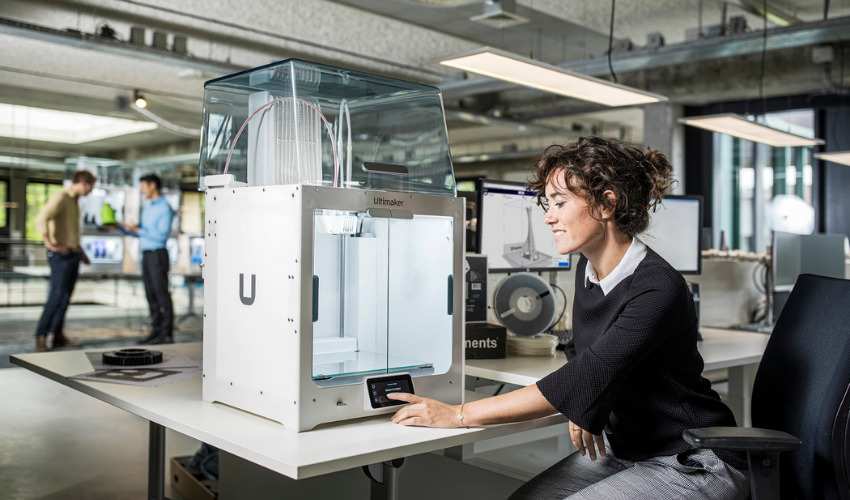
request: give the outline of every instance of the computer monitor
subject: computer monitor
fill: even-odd
[[[93,227],[100,227],[106,225],[116,225],[124,221],[124,210],[126,193],[124,189],[112,186],[100,187],[93,189],[91,193],[80,201],[80,208],[82,216],[82,222],[84,226]]]
[[[524,271],[571,270],[571,256],[558,254],[551,228],[544,221],[544,211],[538,206],[536,193],[527,189],[527,185],[523,183],[480,179],[477,184],[478,199],[477,206],[477,252],[487,256],[489,272],[515,272]]]
[[[773,235],[772,258],[772,266],[775,291],[790,291],[800,274],[813,274],[830,277],[845,278],[845,259],[844,244],[845,236],[840,234],[827,234],[823,233],[803,235],[775,231]]]
[[[85,235],[81,237],[81,247],[88,257],[92,266],[100,264],[118,264],[122,263],[124,255],[124,240],[122,236],[95,236]]]
[[[845,257],[845,236],[841,234],[830,234],[821,233],[817,234],[802,235],[801,248],[802,259],[800,273],[817,275],[844,279],[846,274]]]
[[[655,251],[680,273],[693,275],[701,273],[701,241],[703,221],[702,197],[698,195],[666,195],[654,211],[650,210],[650,223],[648,229],[637,237]]]
[[[778,317],[797,279],[800,274],[812,274],[845,279],[845,236],[840,234],[813,234],[803,235],[774,231],[773,236],[773,242],[771,254],[773,285],[773,318]]]
[[[773,286],[774,292],[789,292],[795,283],[797,278],[801,274],[802,252],[802,235],[782,232],[774,231],[772,244],[771,255]]]

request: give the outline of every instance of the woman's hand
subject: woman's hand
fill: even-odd
[[[596,459],[596,449],[598,448],[600,456],[606,456],[604,439],[602,435],[594,435],[589,432],[584,430],[576,424],[571,421],[567,424],[569,425],[571,439],[573,444],[584,457],[587,452],[592,461]],[[609,432],[607,428],[606,426],[606,432]]]
[[[460,406],[446,404],[441,402],[407,393],[391,393],[387,395],[391,399],[403,401],[410,403],[398,410],[392,418],[392,422],[407,426],[418,426],[448,428],[464,427],[463,423],[457,418],[460,413]]]

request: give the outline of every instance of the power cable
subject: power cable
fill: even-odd
[[[190,138],[199,138],[201,135],[201,129],[188,128],[167,121],[145,108],[141,108],[133,104],[130,108],[167,130],[177,135],[178,135]]]
[[[761,64],[759,82],[759,96],[762,106],[762,115],[766,116],[766,103],[763,92],[766,63],[767,33],[767,0],[763,0],[763,29],[762,36],[763,44],[762,42]]]
[[[567,297],[564,290],[559,286],[553,283],[549,283],[551,287],[561,293],[564,302],[560,312],[556,318],[550,326],[550,328],[555,326],[559,324],[562,319],[563,318],[567,308]]]
[[[615,12],[615,6],[616,0],[612,0],[611,7],[611,11],[609,32],[608,55],[608,64],[610,73],[614,82],[614,83],[618,83],[617,77],[613,70],[612,61],[613,37],[614,26]]]

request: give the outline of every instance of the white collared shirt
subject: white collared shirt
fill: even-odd
[[[601,280],[597,279],[597,274],[590,261],[587,261],[585,273],[585,287],[588,282],[599,285],[604,295],[606,295],[624,279],[633,274],[637,267],[647,254],[647,246],[636,237],[632,237],[632,242],[620,262],[608,276]]]

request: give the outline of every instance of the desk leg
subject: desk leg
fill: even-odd
[[[195,315],[194,308],[194,291],[195,283],[190,281],[187,285],[188,285],[188,310],[189,314]]]
[[[734,415],[739,426],[748,427],[752,427],[751,416],[751,397],[753,384],[758,365],[756,364],[731,367],[727,370],[729,375],[728,382],[728,394],[727,403]]]
[[[148,481],[148,496],[149,500],[163,500],[164,496],[165,464],[164,454],[165,452],[165,428],[161,425],[151,421],[149,423],[149,458]]]
[[[363,467],[364,472],[371,480],[371,492],[370,496],[371,500],[398,500],[398,477],[403,466],[404,462],[404,457],[390,461]]]

